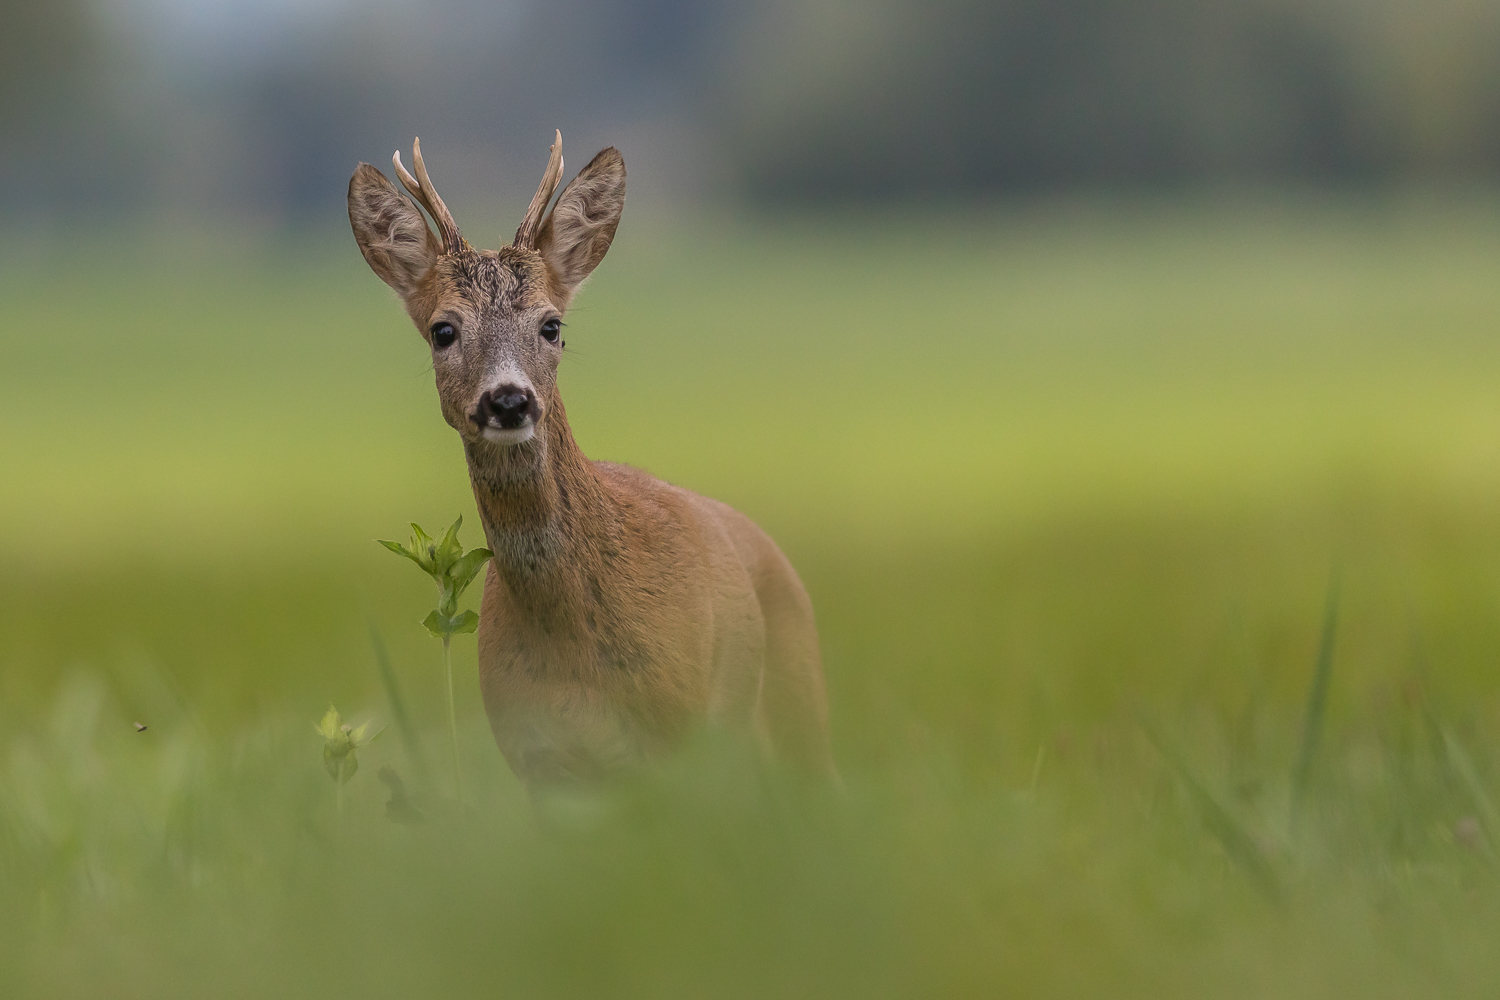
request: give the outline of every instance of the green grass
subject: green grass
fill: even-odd
[[[467,818],[447,805],[440,650],[419,625],[431,588],[372,542],[419,523],[476,522],[457,439],[440,420],[422,343],[345,236],[200,234],[191,245],[110,233],[9,260],[0,275],[0,899],[0,994],[37,997],[562,996],[600,997],[1493,996],[1500,985],[1500,819],[1500,339],[1500,201],[1465,198],[1048,204],[967,214],[663,226],[632,218],[570,318],[562,383],[573,428],[590,455],[631,462],[740,507],[772,531],[804,575],[819,615],[845,796],[809,791],[710,738],[611,797],[539,822],[495,750],[479,706],[471,639],[455,642]],[[350,718],[396,721],[369,632],[379,632],[430,768],[426,775],[395,728],[362,752],[340,824],[312,725],[332,700]],[[381,767],[398,770],[431,820],[414,828],[387,821]],[[1336,562],[1340,578],[1335,636],[1325,601]]]

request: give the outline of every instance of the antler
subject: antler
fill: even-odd
[[[563,170],[560,130],[556,130],[555,140],[550,149],[549,162],[539,186],[516,233],[513,244],[516,248],[535,249],[536,238],[546,209],[560,182]]]
[[[453,217],[431,183],[422,158],[419,139],[414,139],[413,160],[417,175],[414,179],[401,163],[399,150],[393,154],[393,163],[396,173],[405,187],[427,211],[439,228],[445,254],[460,253],[466,246]]]

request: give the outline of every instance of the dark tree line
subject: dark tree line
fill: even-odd
[[[291,211],[334,205],[354,159],[387,155],[394,138],[419,133],[443,143],[448,182],[459,189],[526,188],[558,123],[585,145],[645,135],[679,177],[709,190],[763,200],[941,195],[1075,186],[1134,187],[1232,179],[1314,183],[1416,178],[1488,179],[1500,174],[1500,1],[1393,0],[1381,6],[1349,0],[808,0],[613,0],[504,4],[440,0],[421,5],[353,5],[249,59],[223,66],[111,30],[85,0],[7,0],[0,52],[0,203],[10,208],[176,198]]]

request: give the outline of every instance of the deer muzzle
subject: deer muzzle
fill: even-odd
[[[540,408],[534,391],[528,386],[506,383],[481,395],[470,418],[485,438],[504,443],[517,443],[529,439],[540,416]]]

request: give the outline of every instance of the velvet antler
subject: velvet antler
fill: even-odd
[[[524,249],[535,249],[537,235],[542,223],[545,211],[561,180],[563,169],[563,160],[561,150],[561,135],[559,129],[550,150],[549,162],[540,184],[515,235],[513,246]]]
[[[414,139],[413,161],[416,172],[415,178],[402,166],[399,150],[393,154],[393,166],[402,183],[428,213],[438,226],[445,254],[459,253],[467,247],[451,214],[433,186],[421,155],[419,139]]]

